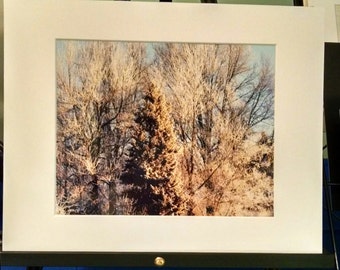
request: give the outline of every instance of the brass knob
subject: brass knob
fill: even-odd
[[[161,257],[156,257],[154,261],[154,264],[159,267],[161,267],[165,265],[165,259]]]

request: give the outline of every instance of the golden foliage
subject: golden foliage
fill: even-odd
[[[178,215],[247,216],[274,216],[274,178],[273,103],[274,95],[273,72],[270,63],[265,60],[253,66],[249,59],[252,51],[245,45],[185,44],[168,43],[152,44],[125,42],[79,41],[60,41],[57,46],[57,197],[57,213],[62,214]]]

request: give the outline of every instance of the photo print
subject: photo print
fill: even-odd
[[[274,101],[275,79],[275,45],[222,44],[72,40],[56,40],[56,91],[57,101],[56,123],[57,127],[56,146],[56,215],[154,215],[189,216],[274,216]]]

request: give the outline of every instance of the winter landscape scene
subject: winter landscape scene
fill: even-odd
[[[275,45],[138,42],[70,40],[56,40],[56,198],[55,213],[61,215],[143,215],[196,216],[274,216],[274,101],[275,79]]]

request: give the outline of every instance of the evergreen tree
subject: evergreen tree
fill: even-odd
[[[130,155],[126,167],[126,172],[123,176],[123,181],[127,184],[131,184],[131,188],[127,192],[129,197],[135,202],[134,208],[136,214],[159,215],[179,215],[184,213],[185,206],[179,194],[180,187],[175,178],[176,154],[177,154],[176,139],[173,129],[173,125],[169,118],[168,113],[167,106],[163,96],[159,89],[155,87],[152,83],[149,83],[144,95],[143,102],[140,109],[135,118],[134,139],[130,149]]]

